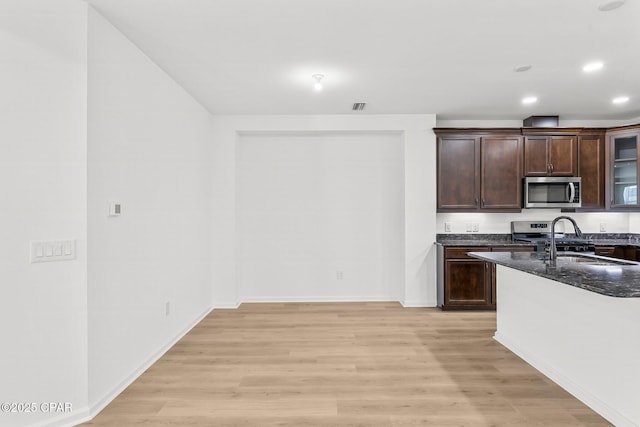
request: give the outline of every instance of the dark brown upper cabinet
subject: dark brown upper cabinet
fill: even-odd
[[[605,137],[604,130],[593,130],[595,131],[585,133],[578,136],[578,174],[581,178],[581,188],[582,206],[581,210],[602,210],[605,206]]]
[[[577,176],[577,135],[532,135],[524,137],[524,176]]]
[[[640,183],[640,125],[612,129],[607,132],[606,163],[606,208],[612,210],[636,211],[640,210],[640,202],[638,198],[638,187]]]
[[[486,136],[480,138],[481,167],[480,190],[480,208],[488,210],[520,210],[522,206],[522,138],[518,136]]]
[[[437,208],[439,212],[516,212],[522,209],[522,176],[581,176],[582,211],[640,211],[640,199],[637,194],[640,183],[640,124],[609,128],[436,128],[438,157],[437,164]]]
[[[454,211],[469,211],[478,209],[479,175],[479,137],[466,135],[447,135],[438,138],[437,147],[437,189],[438,209]]]
[[[438,136],[437,207],[440,212],[473,211],[504,212],[520,211],[522,207],[522,136],[498,130],[490,132],[470,131],[466,132],[459,130],[435,129]]]

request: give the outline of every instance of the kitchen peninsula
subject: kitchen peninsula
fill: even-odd
[[[497,328],[494,338],[499,342],[617,426],[640,427],[640,328],[640,265],[625,265],[604,261],[592,264],[566,261],[559,257],[555,268],[538,253],[516,252],[470,252],[469,256],[496,264],[497,304]]]

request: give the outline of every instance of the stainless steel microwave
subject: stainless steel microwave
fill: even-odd
[[[581,177],[526,177],[524,181],[524,208],[577,208],[581,207]]]

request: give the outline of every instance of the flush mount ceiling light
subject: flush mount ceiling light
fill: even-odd
[[[620,7],[624,4],[626,0],[612,0],[601,4],[598,8],[601,11],[606,12],[614,10]]]
[[[588,73],[597,71],[601,69],[602,69],[604,64],[601,62],[592,62],[583,66],[583,71]]]
[[[533,67],[530,65],[521,65],[517,66],[513,69],[514,71],[519,73],[521,72],[525,72],[531,69]]]
[[[614,98],[612,101],[613,104],[621,104],[625,103],[629,101],[629,97],[627,96],[621,96]]]
[[[523,104],[532,104],[537,102],[537,97],[533,96],[530,96],[523,98],[522,101]]]
[[[316,91],[321,91],[323,88],[323,86],[321,82],[324,77],[324,75],[322,74],[313,74],[312,77],[315,81],[314,88]]]

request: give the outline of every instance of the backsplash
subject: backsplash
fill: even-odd
[[[445,223],[450,223],[451,231],[445,234],[498,234],[511,233],[510,225],[511,221],[532,220],[550,221],[561,215],[566,215],[575,219],[583,232],[588,234],[603,233],[623,234],[632,233],[640,233],[640,213],[595,212],[591,213],[561,213],[559,209],[527,209],[519,213],[440,213],[436,214],[437,224],[436,233],[445,233]],[[467,231],[467,227],[473,229],[473,224],[477,224],[478,232]]]
[[[480,234],[476,233],[470,234],[453,234],[448,233],[444,234],[436,234],[436,242],[449,241],[486,241],[507,242],[512,242],[511,234]]]

